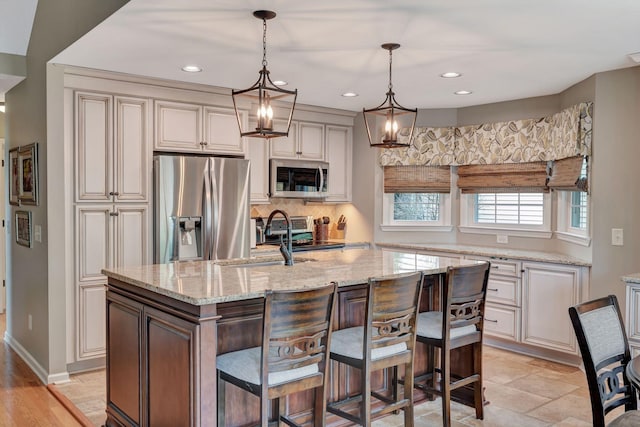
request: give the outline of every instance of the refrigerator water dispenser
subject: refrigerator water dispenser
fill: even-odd
[[[202,259],[202,246],[201,244],[202,230],[201,226],[202,222],[202,217],[179,217],[179,223],[178,250],[178,260],[187,260]]]

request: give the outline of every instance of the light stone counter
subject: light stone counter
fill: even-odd
[[[182,262],[156,265],[147,265],[102,270],[104,275],[114,279],[197,306],[262,297],[266,289],[280,290],[309,288],[323,285],[335,281],[341,286],[366,283],[368,278],[410,272],[419,270],[429,274],[443,273],[449,265],[472,264],[476,262],[443,257],[438,257],[402,252],[360,249],[305,252],[304,254],[294,254],[295,265],[291,266],[277,265],[256,265],[256,263],[277,262],[282,260],[281,256],[273,257],[263,256],[245,259],[213,261]]]
[[[519,250],[504,248],[485,247],[449,244],[431,244],[409,243],[376,243],[376,247],[403,250],[418,250],[422,251],[447,252],[459,254],[511,259],[516,259],[529,261],[544,262],[578,266],[591,267],[591,262],[564,254],[549,252]]]
[[[626,283],[635,283],[640,284],[640,273],[634,273],[622,277],[622,281],[623,281]]]

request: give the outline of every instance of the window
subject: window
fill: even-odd
[[[570,209],[570,227],[574,229],[585,230],[587,226],[587,192],[571,192],[570,195],[571,204]]]
[[[450,196],[446,193],[385,193],[383,196],[383,222],[381,229],[387,231],[397,229],[410,230],[414,229],[419,230],[425,227],[430,227],[431,231],[451,231],[450,210]],[[444,226],[444,228],[439,229],[437,228]]]
[[[558,215],[556,236],[559,239],[586,246],[590,246],[589,213],[589,200],[588,193],[584,191],[557,191]],[[579,176],[582,179],[586,179],[588,172],[587,170],[588,164],[585,158],[581,164]]]
[[[440,221],[440,194],[434,193],[395,193],[393,205],[393,221]]]
[[[462,194],[460,206],[460,225],[459,230],[464,233],[490,234],[529,237],[548,238],[552,237],[551,228],[551,193],[515,193],[488,193]]]
[[[544,202],[542,193],[480,193],[475,195],[475,222],[479,224],[539,225],[544,225]]]

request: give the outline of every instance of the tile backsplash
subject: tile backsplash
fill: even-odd
[[[267,205],[251,205],[251,218],[260,217],[266,219],[274,209],[281,209],[291,216],[306,216],[310,215],[315,218],[319,218],[325,216],[329,216],[332,222],[333,221],[337,220],[336,210],[338,205],[317,203],[312,202],[305,204],[304,200],[296,199],[273,199],[272,203]]]

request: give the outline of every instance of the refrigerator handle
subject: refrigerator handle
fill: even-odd
[[[323,171],[321,166],[318,166],[318,168],[320,176],[320,184],[318,190],[318,192],[322,192],[324,185],[324,176]]]
[[[204,225],[202,226],[203,242],[203,247],[202,260],[210,260],[213,252],[212,243],[213,245],[213,229],[212,206],[212,189],[210,173],[210,163],[208,162],[205,167],[206,169],[204,175],[204,185],[203,189],[204,193],[202,198],[203,204],[203,221]]]

